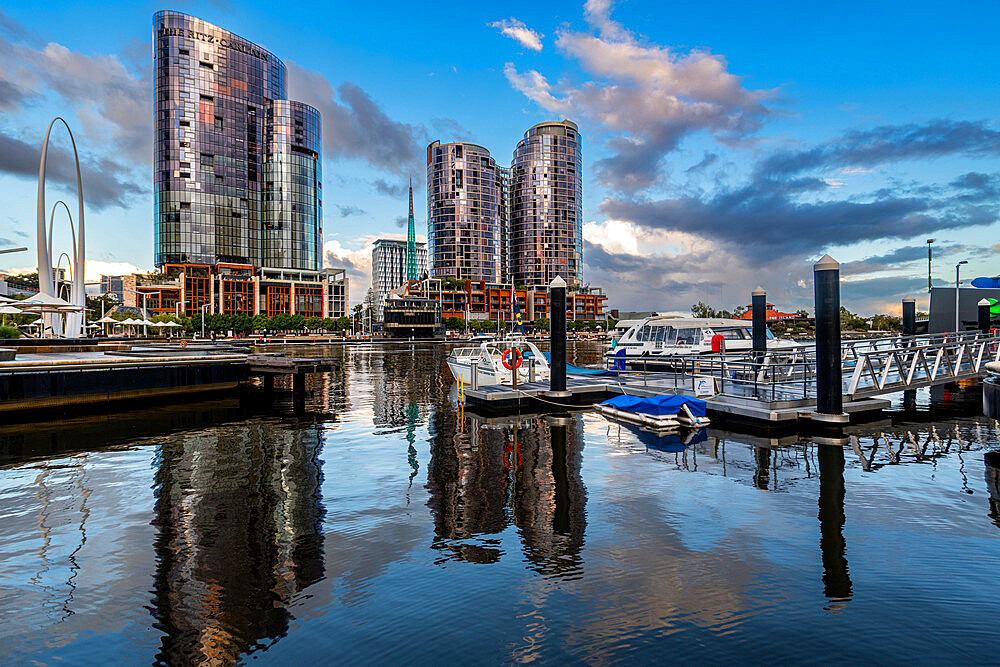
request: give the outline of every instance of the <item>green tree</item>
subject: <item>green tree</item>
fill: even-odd
[[[289,319],[288,328],[294,330],[302,330],[305,326],[306,321],[304,316],[300,314],[290,315]]]
[[[550,322],[549,318],[537,318],[534,323],[536,329],[542,331],[548,331],[550,327]]]
[[[716,310],[699,300],[697,303],[691,306],[691,312],[693,317],[700,318],[710,318],[716,316]]]
[[[263,331],[268,329],[269,323],[269,317],[262,313],[257,313],[259,314],[254,315],[252,321],[252,326],[253,330],[258,331]]]
[[[342,316],[336,320],[336,328],[340,331],[344,331],[350,328],[351,321],[349,317],[346,316]]]
[[[323,318],[320,322],[320,328],[328,332],[333,332],[336,328],[336,321],[331,318]]]
[[[306,319],[305,324],[306,329],[314,331],[320,329],[321,325],[321,318],[313,316]]]

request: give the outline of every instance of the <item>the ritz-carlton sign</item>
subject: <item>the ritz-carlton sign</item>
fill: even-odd
[[[245,43],[207,33],[181,28],[171,28],[161,25],[158,32],[161,37],[185,37],[191,39],[196,39],[208,43],[214,44],[256,57],[265,61],[269,60],[267,52],[249,45]]]

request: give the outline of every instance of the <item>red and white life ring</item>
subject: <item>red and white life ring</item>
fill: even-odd
[[[523,355],[519,349],[515,348],[508,348],[503,352],[502,359],[502,364],[506,369],[520,368],[523,362]],[[516,362],[512,363],[508,360],[512,354],[516,358]]]

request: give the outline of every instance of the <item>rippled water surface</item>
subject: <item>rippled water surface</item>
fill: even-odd
[[[27,426],[0,426],[0,662],[37,664],[274,662],[487,663],[541,660],[598,663],[656,659],[765,662],[995,662],[994,628],[1000,613],[1000,489],[990,450],[999,449],[997,423],[980,415],[981,395],[975,387],[921,391],[882,422],[850,429],[846,445],[821,444],[807,437],[761,438],[711,428],[679,438],[651,438],[584,411],[554,419],[528,413],[506,419],[459,415],[442,345],[300,349],[296,354],[335,356],[341,370],[309,379],[309,399],[296,409],[285,392],[269,405],[258,392],[214,401]],[[579,343],[574,353],[579,363],[597,360],[599,349]]]

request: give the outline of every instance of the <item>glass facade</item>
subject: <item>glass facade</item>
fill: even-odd
[[[537,124],[529,129],[515,150],[510,175],[510,269],[515,283],[526,285],[547,285],[558,274],[570,285],[582,284],[583,254],[582,213],[582,167],[581,138],[575,123],[564,120]]]
[[[407,250],[408,242],[388,239],[379,239],[374,242],[372,253],[372,287],[375,293],[376,321],[382,321],[384,305],[390,291],[403,285],[408,281],[407,270]],[[421,276],[428,272],[428,260],[426,243],[415,243],[416,257],[416,276]]]
[[[267,109],[265,143],[267,151],[263,167],[264,231],[263,256],[264,264],[271,267],[317,270],[322,255],[321,246],[322,219],[321,214],[320,114],[315,108],[298,102],[283,100],[270,101]]]
[[[432,276],[499,282],[504,280],[502,240],[506,229],[506,207],[503,196],[503,171],[484,147],[468,143],[442,144],[436,140],[427,147],[428,227],[428,248]]]
[[[320,124],[318,111],[308,105],[286,101],[285,65],[270,52],[212,24],[178,12],[164,11],[154,14],[154,213],[155,265],[232,263],[318,271],[321,260]]]

